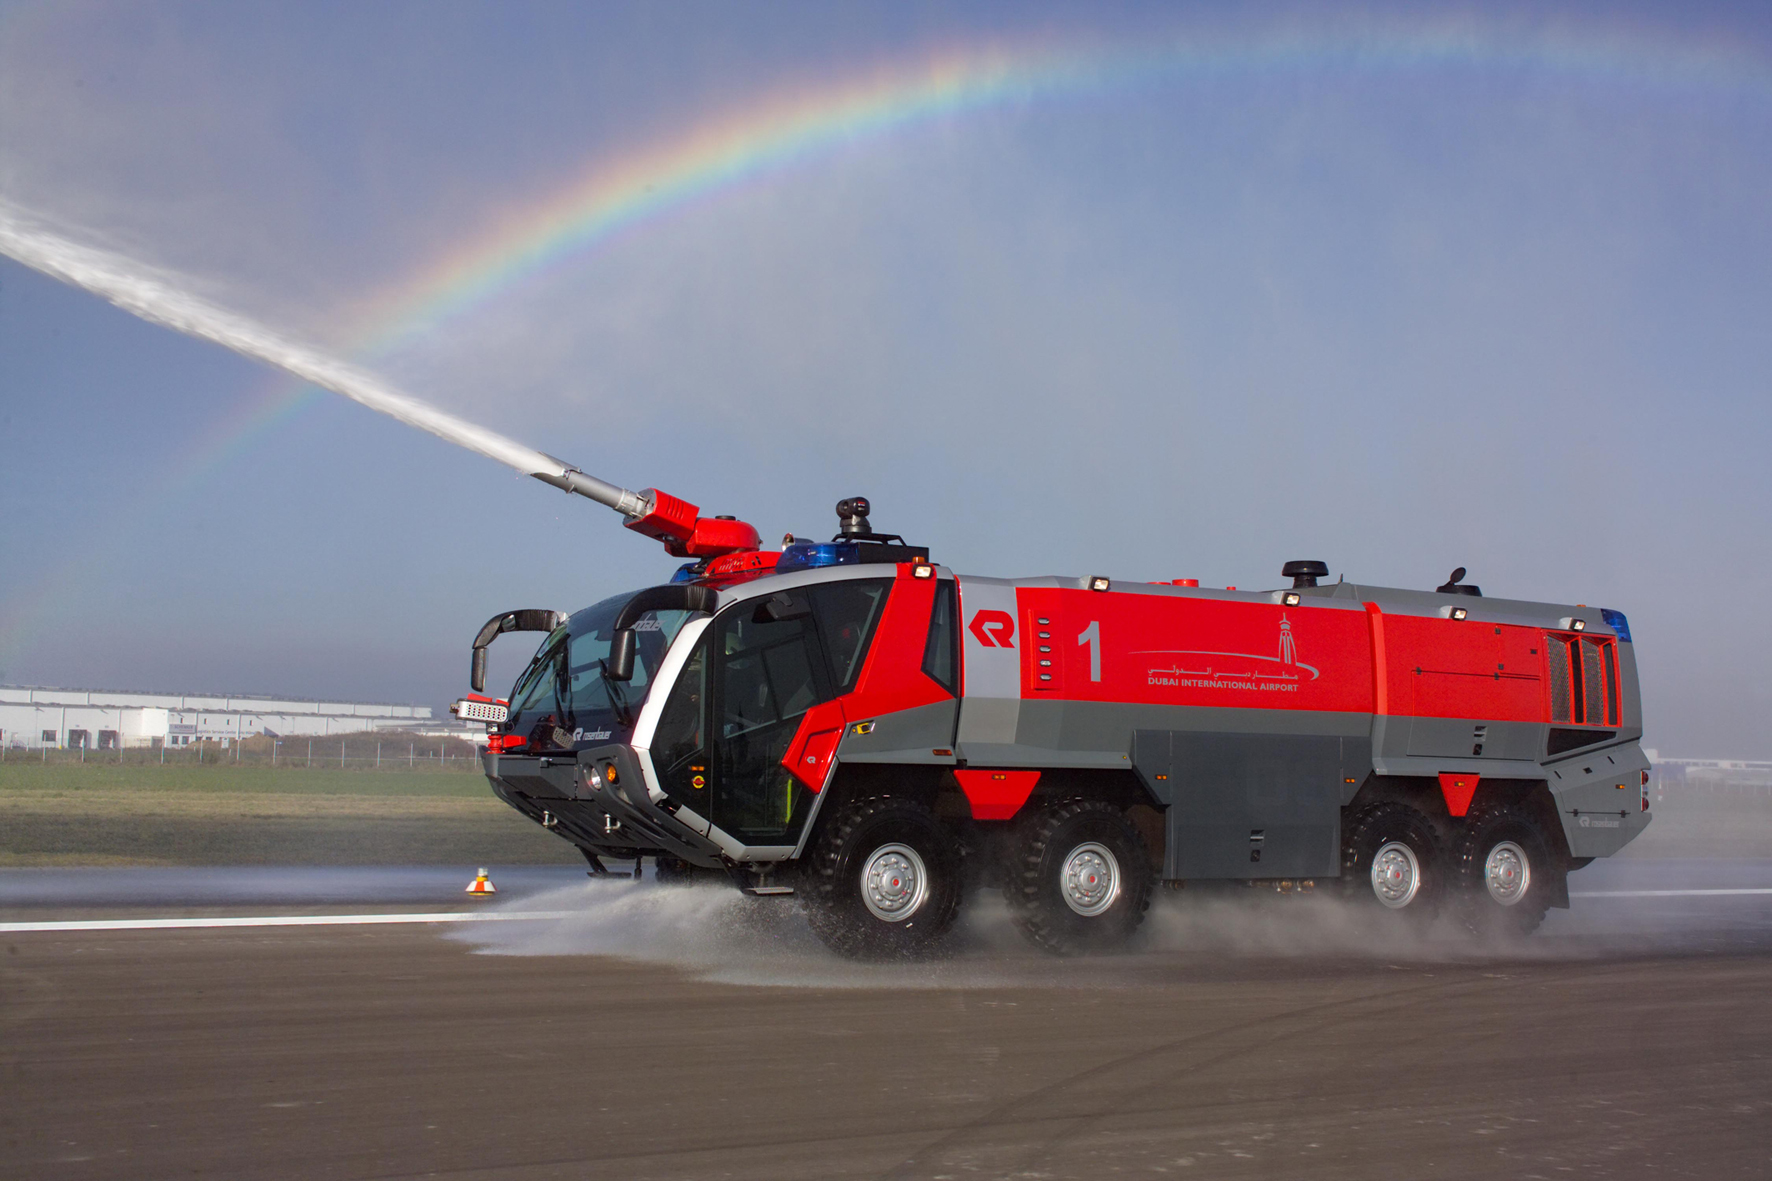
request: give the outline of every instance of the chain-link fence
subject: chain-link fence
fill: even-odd
[[[479,747],[472,741],[454,737],[422,737],[399,731],[370,731],[345,735],[289,736],[256,735],[235,741],[204,739],[177,746],[156,742],[150,746],[53,748],[0,747],[0,763],[28,762],[51,765],[77,763],[124,765],[228,765],[346,771],[446,771],[481,774]]]

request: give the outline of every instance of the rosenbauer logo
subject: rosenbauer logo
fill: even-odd
[[[1013,619],[1008,613],[1000,610],[980,610],[973,617],[967,628],[984,647],[1014,648],[1013,638],[1015,627]]]

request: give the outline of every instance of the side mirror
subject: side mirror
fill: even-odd
[[[668,584],[641,590],[621,608],[614,619],[610,655],[605,665],[608,678],[617,681],[631,681],[638,640],[632,627],[648,612],[664,610],[680,610],[712,613],[718,607],[718,592],[709,587],[684,584]]]
[[[568,620],[564,612],[536,609],[524,609],[495,616],[482,627],[473,641],[470,681],[473,691],[477,693],[484,692],[487,659],[485,650],[498,635],[513,631],[531,631],[552,632]]]
[[[637,646],[637,635],[632,628],[624,628],[613,633],[609,658],[606,663],[606,671],[610,680],[624,682],[631,681]]]

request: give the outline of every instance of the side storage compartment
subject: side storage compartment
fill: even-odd
[[[1340,873],[1339,815],[1346,796],[1371,770],[1371,745],[1368,737],[1185,731],[1135,730],[1132,755],[1135,770],[1157,798],[1166,803],[1164,879],[1333,878]]]

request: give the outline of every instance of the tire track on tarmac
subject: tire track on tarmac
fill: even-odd
[[[1453,980],[1303,1006],[1173,1040],[1091,1066],[1007,1101],[937,1139],[880,1175],[877,1181],[914,1181],[942,1168],[947,1155],[987,1128],[1059,1122],[1063,1125],[1021,1155],[1015,1166],[998,1170],[1005,1177],[1031,1173],[1037,1164],[1106,1119],[1145,1110],[1120,1101],[1130,1091],[1151,1091],[1272,1045],[1288,1037],[1325,1030],[1353,1022],[1413,1011],[1457,993],[1492,988],[1499,982],[1488,976]],[[1157,1073],[1117,1081],[1084,1112],[1040,1115],[1039,1104],[1070,1095],[1097,1079],[1137,1069],[1156,1059],[1188,1047],[1202,1047],[1218,1040],[1239,1038],[1260,1031],[1266,1036],[1237,1043],[1203,1057],[1193,1057]],[[1622,966],[1595,972],[1584,968],[1550,969],[1549,974],[1562,979],[1579,972],[1587,980],[1628,971]],[[1543,974],[1510,978],[1504,991],[1512,991],[1527,983],[1543,984]]]
[[[1197,1047],[1287,1022],[1409,996],[1411,1000],[1382,1005],[1369,1012],[1357,1011],[1325,1023],[1318,1028],[1418,1006],[1430,996],[1475,983],[1470,981],[1447,981],[1303,1006],[1171,1040],[1107,1060],[1000,1103],[982,1115],[955,1128],[878,1176],[877,1181],[914,1181],[939,1165],[939,1157],[979,1132],[1000,1125],[1041,1121],[1036,1109],[1042,1102],[1074,1093],[1084,1085],[1190,1047]],[[1172,1080],[1247,1052],[1250,1046],[1235,1046],[1203,1059],[1189,1059],[1186,1064],[1160,1077]],[[1073,1123],[1101,1118],[1109,1101],[1097,1102],[1094,1111],[1059,1117]],[[1272,1044],[1284,1031],[1276,1031],[1255,1045]],[[1050,1138],[1048,1143],[1058,1143],[1062,1136]],[[1115,1088],[1115,1096],[1125,1089],[1123,1085]]]

